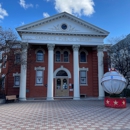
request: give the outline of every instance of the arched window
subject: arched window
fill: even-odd
[[[63,70],[61,70],[57,72],[56,76],[68,76],[68,74]]]
[[[37,61],[43,61],[43,51],[42,50],[38,50],[36,56]]]
[[[61,55],[60,51],[56,51],[56,62],[60,62],[61,60]]]
[[[83,50],[80,54],[80,62],[86,62],[86,54]]]
[[[69,62],[69,56],[68,58],[69,54],[68,56],[68,51],[64,51],[64,62]]]

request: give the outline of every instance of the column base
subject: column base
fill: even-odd
[[[73,100],[80,100],[80,97],[73,97]]]
[[[99,100],[103,100],[104,98],[104,96],[99,96],[98,98]]]
[[[19,98],[19,101],[26,101],[26,98]]]
[[[46,100],[50,100],[50,101],[55,99],[52,97],[47,97]]]

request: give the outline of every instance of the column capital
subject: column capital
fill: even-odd
[[[21,48],[23,49],[27,49],[28,47],[28,43],[21,43]]]
[[[98,52],[99,51],[103,51],[104,47],[104,45],[100,45],[98,46],[97,47]]]
[[[73,45],[72,47],[74,52],[74,50],[77,51],[78,51],[80,47],[80,45]]]
[[[54,50],[55,44],[47,44],[48,50]]]

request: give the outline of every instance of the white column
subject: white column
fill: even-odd
[[[53,63],[54,53],[53,49],[54,51],[54,46],[56,45],[52,44],[49,44],[47,45],[48,49],[48,76],[47,89],[47,100],[53,100],[53,74],[54,64]]]
[[[24,101],[26,101],[26,78],[27,64],[27,48],[28,44],[24,43],[23,43],[21,47],[22,47],[21,56],[21,65],[20,80],[20,85],[19,96],[19,100]]]
[[[97,52],[98,60],[98,83],[99,95],[99,99],[103,99],[104,97],[104,92],[103,88],[101,84],[101,78],[103,77],[104,71],[103,57],[104,56],[103,51],[103,46],[99,46],[97,47],[98,53]]]
[[[79,81],[79,53],[78,52],[80,45],[73,45],[73,69],[74,73],[73,71],[74,83],[74,95],[73,99],[75,100],[79,100],[80,98],[80,94]]]

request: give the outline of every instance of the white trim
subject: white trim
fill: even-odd
[[[56,49],[55,47],[54,53],[55,55],[56,53],[55,54],[56,51],[60,51],[61,55],[62,53],[62,51],[58,46]]]
[[[82,27],[87,27],[93,30],[95,30],[95,32],[98,32],[98,35],[103,34],[107,36],[109,33],[109,32],[94,25],[82,20],[83,19],[80,19],[66,12],[62,12],[62,13],[57,14],[47,18],[36,21],[29,24],[24,25],[16,28],[17,32],[19,33],[24,31],[25,30],[29,31],[28,30],[28,29],[38,26],[42,24],[44,24],[50,22],[51,22],[57,19],[61,19],[61,17],[65,17],[71,19],[71,20],[76,22],[82,25],[84,26]]]
[[[45,54],[45,50],[42,48],[40,47],[35,50],[35,54],[38,53],[36,52],[40,50],[44,52],[42,53]]]
[[[35,67],[34,70],[45,70],[45,67],[44,67],[38,66],[40,67]]]
[[[16,50],[15,52],[14,50],[14,55],[20,53],[21,55],[21,50]]]
[[[80,70],[78,71],[84,70],[89,71],[89,69],[87,68],[83,67],[78,69]]]
[[[68,48],[64,48],[62,51],[64,55],[64,51],[68,51],[69,56],[70,54],[70,50]]]
[[[69,70],[68,69],[63,67],[62,65],[61,67],[55,70],[53,74],[53,78],[57,78],[57,76],[56,75],[58,71],[63,70],[68,74],[68,78],[71,78],[71,74]]]
[[[86,49],[82,48],[81,50],[80,48],[79,54],[79,56],[81,52],[85,52],[86,54],[87,55],[88,55],[88,51],[87,53]]]

